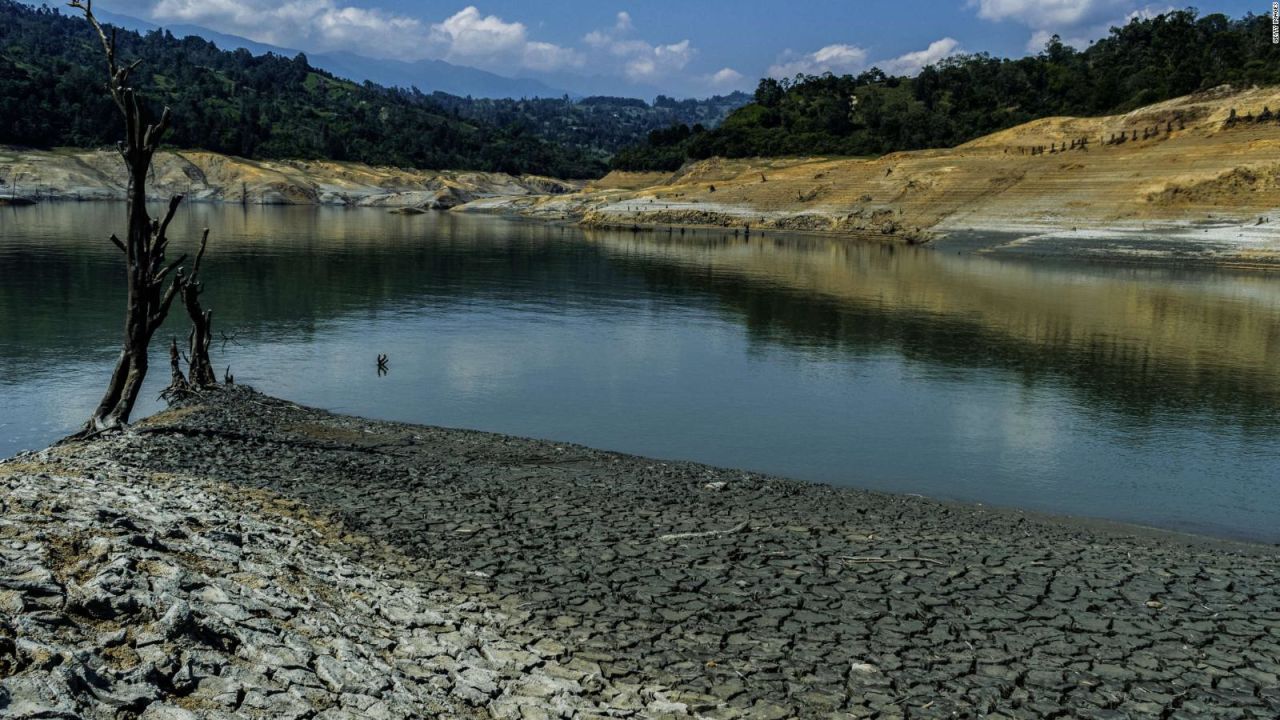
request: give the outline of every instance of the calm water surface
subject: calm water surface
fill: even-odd
[[[369,210],[193,205],[175,221],[174,246],[186,251],[202,226],[213,227],[206,300],[227,340],[214,344],[214,363],[266,392],[340,412],[562,440],[666,458],[690,459],[845,485],[1122,520],[1229,536],[1280,542],[1280,276],[1205,271],[1029,264],[830,239],[612,233],[446,214],[405,217]],[[93,407],[111,369],[122,324],[123,269],[105,235],[123,227],[123,207],[115,204],[64,204],[0,210],[0,455],[41,447],[74,429]],[[187,328],[177,319],[159,334],[143,414],[159,409],[155,397],[168,376],[161,345]],[[391,373],[375,375],[376,354],[390,355]]]

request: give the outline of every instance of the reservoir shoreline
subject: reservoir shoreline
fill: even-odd
[[[0,579],[0,707],[103,713],[103,697],[121,698],[144,717],[302,716],[407,716],[427,710],[445,717],[528,717],[551,712],[589,717],[791,717],[899,715],[942,717],[976,708],[1013,718],[1053,707],[1084,716],[1117,711],[1208,717],[1231,708],[1252,717],[1274,716],[1280,643],[1280,553],[1269,547],[1130,526],[808,484],[747,472],[616,454],[560,443],[333,415],[233,386],[146,419],[125,434],[18,456],[0,464],[6,545]],[[66,685],[65,697],[39,693]]]

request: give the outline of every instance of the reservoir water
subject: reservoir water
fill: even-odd
[[[188,205],[170,229],[175,252],[191,251],[201,227],[211,227],[205,303],[215,310],[214,364],[266,393],[344,413],[553,439],[662,458],[687,459],[848,486],[1126,521],[1222,536],[1280,542],[1280,276],[1215,270],[999,260],[932,249],[799,236],[611,232],[445,213],[401,217],[376,209]],[[0,209],[0,456],[41,447],[75,429],[92,410],[111,370],[123,323],[123,262],[106,235],[123,231],[123,205],[66,203]],[[162,407],[156,396],[169,377],[165,349],[171,336],[186,337],[186,318],[177,311],[153,346],[152,371],[137,418]],[[374,358],[387,353],[391,372],[379,377]]]

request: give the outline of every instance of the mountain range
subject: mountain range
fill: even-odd
[[[551,86],[537,79],[508,77],[476,68],[454,64],[441,60],[421,60],[412,62],[372,58],[349,52],[305,53],[311,65],[339,76],[359,82],[369,81],[388,87],[417,88],[426,93],[441,92],[464,97],[491,98],[540,98],[579,97],[585,94]],[[245,49],[256,55],[271,53],[293,58],[303,51],[259,42],[192,24],[172,24],[160,25],[131,16],[99,10],[95,13],[104,21],[124,29],[142,32],[165,29],[178,38],[194,36],[210,41],[223,50]]]

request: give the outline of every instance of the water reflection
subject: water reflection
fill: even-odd
[[[1277,423],[1280,418],[1280,286],[1268,275],[1157,269],[1036,265],[821,238],[582,232],[574,228],[442,214],[404,217],[373,210],[190,206],[171,235],[193,241],[203,225],[213,227],[206,297],[218,328],[235,334],[215,347],[214,360],[267,391],[347,412],[548,437],[661,456],[689,458],[833,482],[1280,540]],[[119,329],[123,274],[116,252],[101,236],[121,221],[118,205],[42,205],[0,213],[0,454],[44,444],[85,416],[108,369]],[[378,378],[375,357],[388,353],[392,372]],[[159,335],[186,333],[179,323]]]
[[[1245,426],[1276,424],[1280,402],[1280,287],[1271,275],[1171,269],[1054,265],[948,256],[926,249],[802,237],[750,240],[728,237],[670,238],[663,235],[630,237],[591,234],[590,238],[617,255],[648,259],[645,276],[663,293],[708,292],[718,299],[727,316],[744,324],[755,342],[785,344],[820,357],[890,352],[921,363],[929,374],[947,378],[957,369],[1002,369],[1016,374],[1024,385],[1055,378],[1070,383],[1089,405],[1141,420],[1162,412],[1208,411]]]

